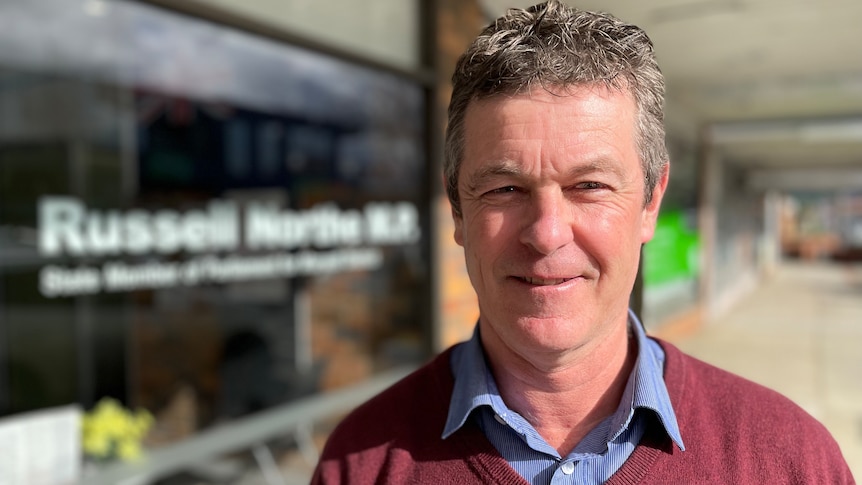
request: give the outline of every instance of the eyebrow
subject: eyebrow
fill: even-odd
[[[506,177],[521,178],[525,176],[525,172],[513,160],[502,160],[490,163],[475,172],[465,180],[465,188],[471,192],[477,190],[482,181],[496,177]],[[567,176],[571,178],[575,178],[598,172],[604,172],[613,174],[618,177],[625,178],[623,171],[619,168],[619,164],[615,163],[610,159],[601,157],[582,164],[578,164],[570,168],[567,172]]]
[[[503,160],[488,164],[471,174],[465,182],[465,188],[470,192],[477,191],[482,181],[496,177],[513,177],[518,178],[522,177],[524,172],[512,160]]]
[[[589,161],[571,168],[567,173],[571,176],[575,176],[584,175],[597,172],[604,172],[613,174],[624,179],[625,173],[620,169],[620,164],[609,158],[601,157]]]

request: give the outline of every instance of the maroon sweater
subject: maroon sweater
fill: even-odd
[[[822,425],[793,403],[775,392],[686,355],[670,344],[660,342],[666,353],[665,380],[686,448],[684,452],[677,449],[657,421],[650,424],[641,442],[621,468],[605,484],[854,484],[854,480],[837,444]],[[527,483],[499,454],[472,419],[446,440],[441,439],[453,385],[449,349],[422,368],[352,412],[330,436],[311,484],[429,483],[434,485],[479,483],[522,484]]]

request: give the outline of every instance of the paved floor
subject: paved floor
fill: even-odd
[[[691,334],[671,339],[683,350],[704,360],[777,390],[793,400],[826,425],[839,443],[857,481],[862,479],[862,264],[844,265],[825,263],[783,264],[753,293],[745,298],[723,317]]]

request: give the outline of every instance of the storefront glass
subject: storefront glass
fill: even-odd
[[[148,410],[156,417],[150,445],[177,442],[206,427],[311,394],[352,384],[400,364],[417,362],[427,356],[429,324],[427,162],[424,155],[425,94],[422,86],[403,78],[133,2],[14,0],[0,4],[0,415],[71,403],[88,408],[105,395]]]

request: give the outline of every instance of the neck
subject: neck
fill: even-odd
[[[483,334],[482,339],[497,386],[506,405],[524,417],[548,443],[565,456],[600,422],[615,412],[618,407],[638,352],[634,336],[630,337],[627,324],[622,324],[610,335],[595,339],[580,348],[552,358],[536,359],[498,351],[500,342]]]

